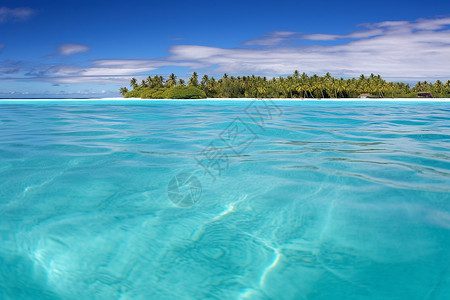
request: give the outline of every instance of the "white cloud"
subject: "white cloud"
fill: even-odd
[[[174,62],[169,62],[162,60],[138,59],[111,59],[109,60],[98,60],[92,61],[88,66],[66,65],[57,65],[41,66],[33,69],[25,75],[30,78],[57,83],[123,83],[129,81],[130,77],[138,74],[152,71],[166,65],[182,65],[182,63]]]
[[[257,39],[253,39],[245,42],[241,45],[246,46],[251,46],[255,45],[262,46],[274,46],[288,40],[295,39],[295,37],[300,33],[288,31],[275,31],[266,35],[265,37]]]
[[[362,73],[375,73],[390,78],[445,78],[450,77],[450,30],[446,28],[450,23],[450,17],[441,19],[422,19],[412,22],[386,22],[364,25],[369,30],[355,32],[345,35],[337,35],[319,34],[302,36],[303,39],[320,40],[334,40],[348,38],[353,39],[343,44],[334,45],[283,47],[260,49],[246,49],[238,48],[230,49],[185,45],[174,46],[169,50],[172,54],[171,60],[180,60],[210,66],[217,66],[217,71],[233,73],[286,74],[292,73],[296,69],[311,73],[321,73],[330,72],[336,75],[347,76],[357,76]]]
[[[440,19],[421,19],[417,21],[414,25],[414,28],[420,30],[437,30],[445,28],[446,26],[450,24],[450,18],[442,18]]]
[[[71,76],[67,77],[44,78],[41,80],[61,84],[81,84],[86,83],[107,84],[125,84],[130,81],[130,76],[95,76],[91,77],[81,76]]]
[[[58,49],[57,54],[60,55],[69,56],[74,54],[81,53],[89,51],[90,48],[87,46],[79,44],[67,43],[59,46]]]
[[[380,35],[384,32],[380,29],[370,29],[372,30],[358,31],[346,35],[342,35],[320,34],[314,34],[304,35],[300,38],[306,40],[325,41],[332,41],[340,39],[357,39],[374,37],[375,36]]]
[[[269,33],[266,37],[245,42],[244,44],[251,47],[230,48],[210,47],[198,45],[176,45],[169,48],[169,57],[150,59],[111,59],[95,60],[85,65],[56,65],[40,66],[24,74],[26,78],[57,83],[125,83],[133,76],[138,77],[168,66],[188,67],[193,70],[208,69],[209,73],[255,74],[260,75],[280,75],[291,74],[296,69],[302,72],[322,74],[329,72],[335,76],[352,77],[372,73],[379,74],[386,78],[404,80],[415,80],[450,79],[450,18],[438,18],[436,19],[421,19],[411,22],[403,21],[362,24],[365,29],[342,35],[331,35],[323,33],[304,35],[297,32],[280,31]],[[278,44],[295,39],[321,40],[321,45],[282,46]],[[89,50],[87,46],[66,43],[61,52],[67,55]]]
[[[19,21],[24,21],[36,14],[36,11],[28,7],[14,8],[1,7],[0,10],[0,23],[4,23],[10,21],[14,22]]]

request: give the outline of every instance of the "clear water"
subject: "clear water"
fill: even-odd
[[[245,101],[170,101],[24,102],[2,101],[0,107],[0,299],[450,299],[450,103],[402,102],[276,102],[277,108],[258,102],[260,114]]]

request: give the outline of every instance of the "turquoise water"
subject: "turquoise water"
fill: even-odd
[[[28,102],[0,101],[0,299],[450,299],[450,103],[402,102],[280,102],[210,101],[50,101]]]

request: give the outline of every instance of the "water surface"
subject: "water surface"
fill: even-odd
[[[0,299],[450,299],[450,103],[410,102],[335,102],[164,101],[0,101]],[[200,182],[202,192],[193,194],[189,186],[175,191],[169,184],[179,174],[188,174]],[[171,201],[170,194],[177,193],[195,200],[185,205]]]

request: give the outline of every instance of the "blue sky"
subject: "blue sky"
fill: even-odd
[[[127,85],[132,76],[142,78],[156,74],[166,76],[172,72],[181,77],[188,77],[194,71],[220,76],[224,73],[240,75],[247,74],[274,76],[291,74],[296,68],[301,72],[322,74],[328,71],[335,76],[351,77],[371,73],[379,74],[388,79],[412,82],[423,80],[450,80],[450,1],[384,1],[193,1],[70,1],[13,1],[3,0],[0,4],[0,97],[117,97],[119,87]]]

